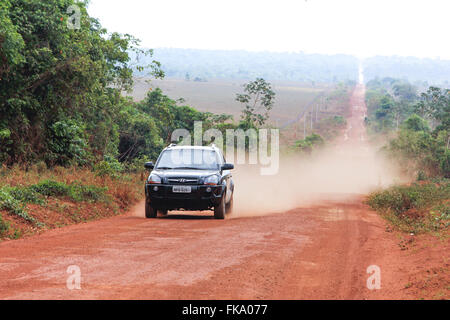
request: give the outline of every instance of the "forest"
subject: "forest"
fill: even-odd
[[[238,79],[253,79],[258,77],[270,80],[282,80],[308,82],[337,82],[351,80],[356,81],[358,77],[358,59],[348,55],[332,55],[310,54],[299,52],[288,53],[236,51],[163,48],[154,49],[154,58],[161,62],[163,70],[168,77],[184,78],[193,81],[204,81],[211,78]],[[149,58],[145,58],[141,61],[149,62]],[[141,72],[141,76],[146,74]]]
[[[373,135],[381,136],[389,141],[383,150],[392,158],[401,163],[404,170],[416,174],[419,179],[438,177],[450,178],[450,90],[432,86],[425,88],[420,88],[407,81],[393,78],[377,79],[367,82],[366,102],[368,110],[368,114],[365,120],[369,131]]]

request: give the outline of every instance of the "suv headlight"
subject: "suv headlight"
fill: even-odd
[[[161,177],[159,177],[159,176],[155,174],[151,174],[148,179],[148,183],[151,184],[161,184],[162,180],[161,181]]]
[[[213,176],[209,176],[204,179],[204,184],[207,185],[216,185],[218,184],[220,179],[219,176],[215,175],[211,175]]]

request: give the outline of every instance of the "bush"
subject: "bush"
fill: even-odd
[[[7,221],[4,221],[2,216],[0,213],[0,237],[4,237],[9,231],[10,225]]]
[[[145,172],[147,170],[144,168],[144,164],[147,162],[151,161],[149,157],[145,156],[144,156],[133,159],[130,163],[129,162],[126,166],[126,170],[129,172],[137,173],[141,172]]]
[[[75,184],[70,186],[69,189],[68,195],[72,200],[80,202],[83,201],[91,201],[95,202],[101,200],[105,200],[106,198],[105,192],[107,191],[108,187],[101,187],[85,185],[79,185]]]
[[[48,143],[51,152],[47,155],[48,161],[52,164],[68,165],[72,160],[77,164],[86,164],[88,156],[86,149],[88,145],[86,139],[85,126],[71,119],[55,122],[51,127],[51,139]]]
[[[439,183],[413,184],[409,186],[395,186],[388,189],[370,194],[367,203],[374,209],[382,213],[390,221],[397,225],[401,230],[410,232],[435,231],[448,228],[450,219],[449,213],[450,207],[449,201],[450,197],[450,182],[442,179]]]
[[[319,135],[314,133],[301,140],[299,140],[295,142],[295,146],[299,151],[307,153],[311,153],[316,148],[324,145],[324,139]]]
[[[65,196],[69,194],[69,189],[71,188],[65,184],[64,183],[51,180],[44,180],[35,185],[31,185],[30,189],[42,195],[47,196]]]
[[[107,191],[106,187],[89,186],[78,184],[67,185],[64,183],[51,180],[44,180],[35,185],[31,185],[30,189],[37,193],[45,196],[62,197],[68,197],[74,201],[79,202],[89,200],[93,201],[97,201],[105,198],[105,191]]]
[[[96,175],[101,177],[108,176],[112,177],[113,178],[118,178],[120,174],[124,170],[124,166],[116,159],[112,157],[109,157],[105,156],[105,160],[100,162],[94,166],[94,171]]]
[[[25,209],[25,204],[20,201],[13,196],[10,190],[6,187],[0,189],[0,209],[7,210],[12,213],[20,217],[29,222],[34,223],[39,226],[43,226],[37,220],[30,216],[28,214]]]

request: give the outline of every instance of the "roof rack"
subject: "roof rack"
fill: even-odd
[[[178,145],[175,143],[171,143],[168,147],[168,148],[173,147]]]

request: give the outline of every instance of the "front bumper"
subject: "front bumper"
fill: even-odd
[[[205,185],[190,185],[191,189],[191,193],[173,193],[172,189],[174,185],[160,184],[146,184],[145,186],[146,200],[151,206],[157,209],[174,210],[208,210],[220,204],[226,187],[222,185],[213,186]],[[212,190],[208,192],[208,187]]]

